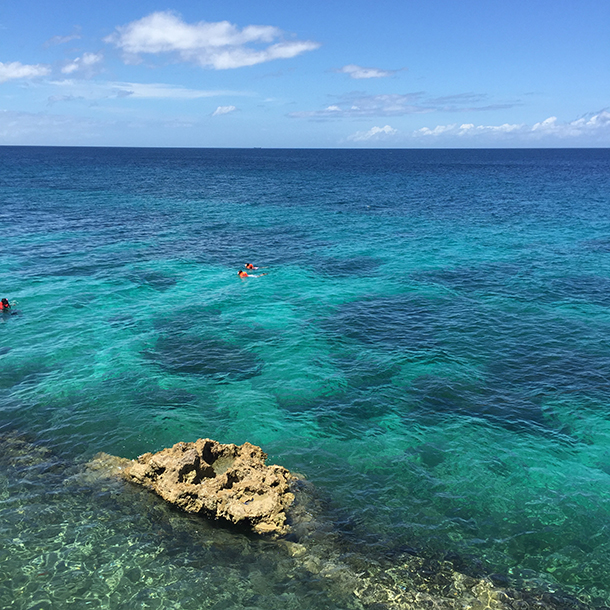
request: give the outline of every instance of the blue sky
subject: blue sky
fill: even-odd
[[[210,147],[610,147],[610,2],[606,0],[289,0],[157,1],[101,0],[91,3],[80,1],[0,0],[0,145],[64,145]]]

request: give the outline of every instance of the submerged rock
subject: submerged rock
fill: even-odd
[[[0,591],[0,607],[9,607],[26,582],[30,596],[38,595],[36,585],[59,590],[66,585],[65,557],[77,568],[85,592],[105,581],[108,593],[125,600],[148,595],[155,575],[161,586],[188,594],[203,583],[210,606],[252,607],[253,600],[262,599],[269,608],[305,607],[298,594],[316,596],[317,606],[372,610],[589,610],[594,606],[549,589],[549,581],[533,577],[518,584],[507,576],[459,572],[452,560],[418,553],[415,548],[393,552],[391,544],[359,544],[336,531],[311,484],[278,466],[266,466],[263,450],[247,443],[240,447],[203,439],[193,443],[180,443],[169,449],[132,460],[101,453],[82,470],[82,464],[63,461],[50,450],[19,435],[0,433],[0,518],[0,528],[15,552],[4,570],[18,584]],[[175,489],[175,504],[188,511],[251,524],[255,530],[278,537],[289,530],[291,535],[269,546],[220,528],[197,528],[189,518],[158,504],[153,512],[140,493],[125,493],[125,480],[138,482],[159,493],[161,488]],[[273,496],[281,488],[285,490],[277,506],[278,519],[269,521],[253,508],[265,505],[253,501]],[[50,557],[42,573],[38,567],[41,554]],[[203,545],[200,553],[194,554],[190,541]],[[151,553],[151,536],[160,541]],[[245,517],[245,506],[254,512]],[[91,552],[100,560],[91,562]],[[187,544],[183,555],[179,545]],[[171,539],[172,553],[166,552]],[[204,566],[200,574],[195,565]]]
[[[119,475],[129,481],[140,484],[153,491],[170,503],[185,511],[249,526],[257,533],[278,537],[284,536],[291,532],[286,512],[295,499],[290,487],[299,479],[281,466],[264,464],[267,456],[262,449],[247,442],[240,446],[232,444],[222,444],[210,439],[200,439],[193,443],[181,442],[154,454],[147,453],[132,461],[101,454],[90,464],[91,468]]]

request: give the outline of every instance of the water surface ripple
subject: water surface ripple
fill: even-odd
[[[567,605],[610,606],[610,150],[473,150],[467,151],[0,148],[0,295],[16,302],[13,315],[0,314],[0,432],[4,449],[0,474],[0,606],[16,608],[333,608],[374,607],[374,596],[354,597],[355,582],[325,577],[317,562],[294,559],[274,544],[181,515],[136,490],[93,487],[77,478],[83,464],[99,451],[129,457],[200,437],[262,445],[272,461],[305,474],[318,490],[337,547],[380,567],[378,577],[406,590],[436,561],[471,578],[482,578],[535,595],[560,595]],[[239,280],[236,271],[249,261],[265,267],[266,277]],[[429,566],[419,572],[403,567],[415,558]]]

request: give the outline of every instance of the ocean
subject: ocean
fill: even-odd
[[[510,591],[512,607],[610,607],[610,149],[502,150],[319,150],[0,147],[0,295],[14,304],[11,313],[0,313],[0,607],[17,609],[94,608],[220,609],[474,608],[456,582],[488,583],[491,591]],[[130,458],[196,438],[260,445],[273,462],[303,475],[315,490],[319,527],[306,539],[290,545],[178,512],[141,488],[85,477],[85,464],[99,452]],[[250,261],[267,275],[240,279],[236,273]],[[392,600],[388,586],[406,597]]]

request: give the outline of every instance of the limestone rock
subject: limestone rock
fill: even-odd
[[[147,453],[132,461],[121,464],[120,475],[129,480],[143,485],[186,512],[202,514],[210,517],[248,525],[257,533],[278,537],[288,534],[290,529],[285,512],[295,499],[290,485],[298,479],[282,466],[265,465],[266,455],[261,448],[248,443],[239,446],[232,444],[222,444],[210,439],[200,439],[193,443],[182,442],[154,454]]]

